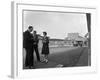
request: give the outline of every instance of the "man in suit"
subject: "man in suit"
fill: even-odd
[[[38,49],[38,43],[39,41],[38,36],[36,31],[34,31],[33,34],[34,43],[33,44],[34,47],[33,52],[35,51],[37,57],[37,61],[41,62],[40,61],[40,57]]]
[[[23,34],[23,47],[25,48],[26,52],[25,66],[31,68],[35,67],[34,66],[34,62],[33,59],[34,61],[33,52],[33,44],[34,40],[33,39],[33,35],[30,33],[33,31],[33,27],[31,25],[30,27],[29,25],[28,30],[26,30]]]

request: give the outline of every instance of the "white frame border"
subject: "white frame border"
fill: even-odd
[[[36,77],[54,75],[61,75],[76,73],[96,72],[96,67],[97,63],[96,59],[97,57],[95,53],[95,48],[96,48],[94,44],[95,40],[93,40],[95,37],[95,33],[93,33],[97,30],[95,29],[96,23],[96,8],[94,8],[88,7],[90,8],[84,7],[79,7],[63,6],[47,5],[31,4],[15,2],[12,2],[12,12],[11,10],[12,16],[12,22],[11,20],[12,24],[12,55],[11,53],[12,62],[10,63],[12,63],[11,67],[12,65],[11,71],[11,75],[13,78],[24,77]],[[43,69],[27,70],[23,70],[22,61],[21,63],[22,59],[22,54],[20,54],[22,51],[22,35],[18,35],[21,34],[22,34],[22,28],[19,26],[22,26],[22,11],[23,9],[34,10],[39,10],[56,11],[66,12],[68,11],[72,12],[76,12],[91,13],[91,33],[92,37],[91,35],[91,41],[94,43],[91,43],[91,66],[83,67],[76,67],[68,68],[70,67],[64,68],[59,68]]]

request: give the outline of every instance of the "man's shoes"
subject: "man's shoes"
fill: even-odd
[[[31,66],[27,67],[30,69],[31,69]]]
[[[39,62],[41,62],[41,60],[36,60]]]
[[[38,60],[38,62],[45,62],[42,60]]]
[[[29,66],[29,69],[35,69],[35,67],[33,66]]]

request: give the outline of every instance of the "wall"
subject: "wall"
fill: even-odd
[[[11,80],[10,76],[10,72],[11,68],[10,70],[11,60],[10,62],[11,58],[11,0],[0,0],[0,38],[1,36],[0,41],[0,80]],[[84,6],[90,6],[97,7],[97,16],[98,26],[95,27],[95,35],[94,39],[96,40],[95,44],[98,45],[95,47],[97,47],[95,51],[96,55],[97,53],[98,59],[98,63],[97,61],[98,65],[98,69],[97,73],[91,73],[87,74],[89,73],[83,74],[68,75],[64,74],[66,75],[56,76],[48,77],[44,77],[38,78],[40,77],[33,79],[35,78],[31,79],[24,79],[27,80],[34,80],[32,79],[37,80],[100,80],[100,76],[99,78],[100,72],[100,68],[99,70],[100,64],[100,60],[99,56],[100,57],[99,45],[99,41],[100,37],[99,36],[100,32],[99,34],[100,26],[99,28],[100,24],[99,22],[100,20],[100,4],[99,0],[29,0],[27,1],[31,1],[38,4],[52,4],[57,5],[55,4],[62,5],[69,5]]]

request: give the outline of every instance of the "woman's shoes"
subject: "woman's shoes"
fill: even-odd
[[[45,60],[41,60],[41,62],[46,63],[48,63],[48,59],[43,59]]]
[[[49,60],[45,59],[45,63],[48,63],[48,61]]]

